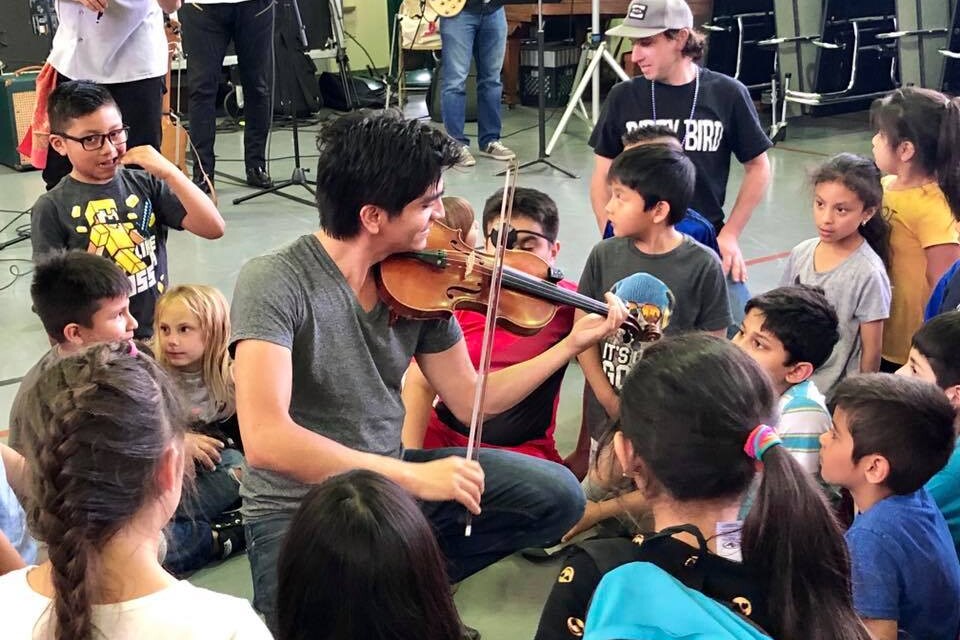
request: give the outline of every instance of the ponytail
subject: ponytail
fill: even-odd
[[[767,630],[777,639],[869,640],[869,635],[854,611],[850,578],[850,563],[840,526],[810,474],[803,470],[788,451],[781,446],[775,446],[764,452],[762,479],[755,501],[744,523],[741,546],[744,562],[757,568],[758,574],[767,578],[768,607],[777,628]]]
[[[866,223],[858,228],[859,233],[873,250],[880,258],[885,268],[889,271],[890,265],[890,247],[889,243],[890,229],[889,223],[879,210],[866,222]]]
[[[960,98],[953,98],[946,102],[937,148],[937,175],[938,183],[946,198],[955,219],[960,221]]]

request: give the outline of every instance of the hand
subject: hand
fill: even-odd
[[[225,445],[219,440],[202,434],[192,433],[188,433],[185,437],[185,443],[186,451],[192,458],[194,462],[198,463],[208,470],[214,470],[217,464],[221,459],[221,450]]]
[[[628,317],[627,306],[616,296],[609,292],[605,294],[605,299],[608,306],[608,313],[606,318],[597,314],[588,314],[576,322],[567,338],[575,350],[575,355],[594,345],[602,339],[615,333]]]
[[[599,503],[587,500],[584,513],[580,520],[567,532],[561,537],[561,542],[568,542],[577,535],[592,528],[599,522],[605,518]]]
[[[90,10],[98,13],[106,10],[108,2],[108,0],[75,0],[80,4]]]
[[[179,170],[175,165],[168,160],[158,151],[153,147],[149,145],[141,145],[127,150],[119,160],[124,165],[138,165],[155,177],[161,180],[165,180],[174,172]]]
[[[408,487],[412,494],[420,499],[428,501],[439,501],[454,500],[460,503],[475,515],[481,514],[480,501],[484,488],[484,473],[478,462],[469,460],[458,456],[451,456],[442,459],[421,463],[411,463],[411,481]]]
[[[724,275],[730,274],[732,280],[736,282],[745,282],[747,279],[747,273],[746,266],[739,245],[738,238],[731,232],[722,231],[717,235],[717,240],[721,255]]]

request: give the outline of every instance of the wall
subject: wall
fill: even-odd
[[[342,0],[344,8],[344,30],[354,36],[368,50],[376,68],[386,68],[389,60],[389,24],[387,16],[387,3],[383,0]],[[371,63],[356,42],[345,36],[347,54],[350,60],[351,70],[362,71]],[[335,70],[337,64],[332,60],[320,60],[316,65],[322,70]],[[328,0],[306,0],[313,2]]]

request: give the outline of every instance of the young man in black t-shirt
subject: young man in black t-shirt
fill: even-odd
[[[770,180],[770,169],[766,151],[772,145],[762,128],[747,89],[739,82],[729,77],[698,66],[704,47],[703,36],[693,30],[693,16],[685,0],[633,0],[623,23],[606,34],[633,39],[632,60],[639,65],[642,76],[617,85],[611,90],[589,142],[595,153],[595,168],[590,187],[591,202],[601,232],[606,222],[605,206],[609,199],[607,173],[613,160],[623,149],[621,137],[627,130],[651,124],[665,124],[677,131],[685,150],[697,168],[696,188],[691,206],[713,223],[717,231],[724,271],[733,282],[742,282],[747,275],[739,245],[739,237],[764,193]],[[744,166],[744,176],[736,201],[728,217],[724,220],[723,206],[729,172],[731,152]]]

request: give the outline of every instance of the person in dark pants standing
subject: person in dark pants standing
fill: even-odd
[[[212,182],[215,168],[216,99],[222,71],[223,60],[230,42],[234,43],[243,93],[245,122],[244,137],[244,157],[247,184],[260,188],[270,187],[273,183],[266,169],[266,144],[271,118],[271,85],[273,56],[271,44],[275,11],[273,0],[190,0],[178,14],[182,24],[184,50],[187,57],[189,88],[189,131],[195,148],[193,178],[206,192],[209,188],[204,179],[205,173]]]
[[[164,78],[168,67],[167,46],[163,28],[163,13],[175,12],[180,6],[180,0],[64,0],[56,4],[59,24],[47,62],[56,70],[58,84],[73,79],[91,80],[105,86],[113,97],[129,128],[128,147],[150,145],[159,150],[161,143],[162,98],[164,90]],[[56,186],[73,168],[68,157],[50,151],[42,175],[48,191]]]

